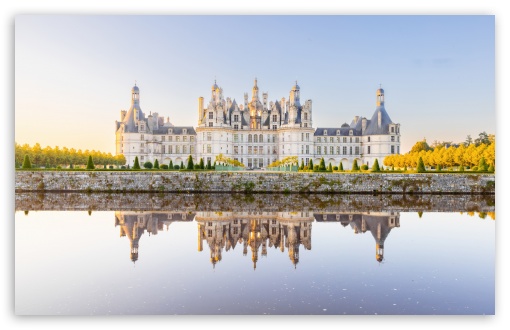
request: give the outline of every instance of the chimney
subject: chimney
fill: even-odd
[[[362,135],[366,129],[367,121],[367,120],[364,116],[362,119]]]
[[[203,103],[204,99],[203,97],[199,97],[198,100],[198,123],[199,125],[202,119],[203,111]]]
[[[378,127],[381,128],[382,124],[382,114],[380,110],[378,113]]]

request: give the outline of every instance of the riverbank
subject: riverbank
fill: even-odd
[[[495,194],[495,174],[399,173],[311,173],[275,172],[184,172],[150,171],[133,172],[127,171],[15,171],[15,192],[106,192],[110,193],[157,192],[188,193],[334,193],[420,194]]]

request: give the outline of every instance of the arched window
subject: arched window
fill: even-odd
[[[255,140],[253,142],[257,143],[258,141],[258,137],[255,133],[253,139]]]
[[[248,136],[248,142],[252,142],[252,136],[250,133]]]

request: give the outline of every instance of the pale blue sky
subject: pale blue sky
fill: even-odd
[[[375,92],[381,83],[386,95],[386,108],[393,121],[402,124],[402,152],[406,152],[420,139],[461,142],[469,134],[475,138],[481,131],[496,134],[495,85],[495,19],[493,15],[429,16],[335,16],[268,16],[210,16],[20,15],[15,18],[15,142],[22,143],[61,146],[114,152],[114,122],[119,119],[119,111],[130,106],[130,90],[136,81],[140,89],[141,106],[144,113],[155,112],[169,118],[176,125],[197,125],[197,97],[204,96],[207,103],[215,78],[226,95],[242,103],[244,92],[250,93],[256,76],[261,92],[268,92],[271,101],[287,97],[296,79],[301,88],[301,98],[313,100],[313,121],[315,127],[339,127],[357,115],[371,117],[375,109]]]

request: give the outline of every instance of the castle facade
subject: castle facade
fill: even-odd
[[[327,165],[337,166],[341,163],[345,170],[351,169],[354,159],[360,165],[365,164],[371,167],[377,158],[382,166],[384,157],[391,154],[400,153],[400,124],[393,122],[386,111],[384,104],[384,90],[380,87],[376,92],[376,109],[371,118],[355,116],[351,123],[337,126],[314,128],[312,118],[312,102],[309,98],[301,105],[300,88],[297,83],[291,88],[288,99],[268,101],[268,93],[264,92],[260,98],[258,83],[255,79],[251,97],[245,92],[243,104],[237,104],[236,100],[229,97],[225,98],[222,89],[215,82],[212,86],[209,102],[205,106],[203,97],[198,98],[198,122],[196,128],[192,126],[175,126],[157,113],[150,112],[148,116],[141,110],[139,88],[135,85],[131,91],[131,105],[129,110],[121,110],[120,121],[116,121],[116,153],[125,155],[127,165],[132,166],[137,156],[141,164],[158,160],[159,164],[169,164],[171,160],[174,165],[185,164],[190,154],[196,164],[203,158],[204,163],[210,161],[212,165],[219,154],[238,161],[250,168],[265,167],[277,160],[290,156],[297,156],[299,163],[308,164],[311,159],[317,166],[323,157]]]

